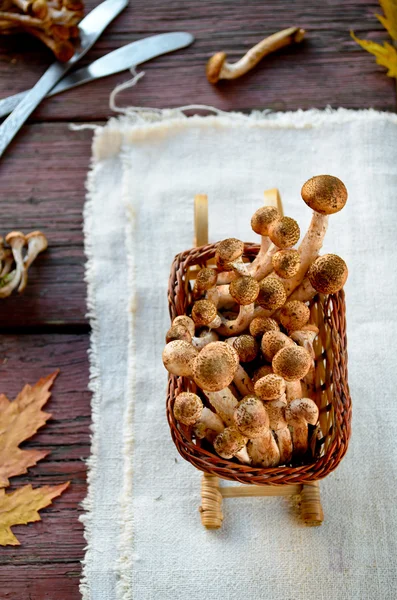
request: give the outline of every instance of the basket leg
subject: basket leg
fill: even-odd
[[[222,504],[222,495],[220,491],[219,480],[218,476],[211,475],[204,473],[201,482],[201,494],[202,504],[199,509],[202,523],[207,529],[217,529],[221,527],[223,519]]]
[[[301,514],[305,523],[310,526],[317,526],[321,525],[324,519],[324,515],[321,503],[320,490],[318,481],[312,483],[304,484],[302,488],[301,497]]]

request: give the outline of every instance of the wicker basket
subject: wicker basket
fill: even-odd
[[[307,464],[266,468],[257,468],[238,463],[233,460],[226,460],[201,446],[200,441],[193,440],[188,429],[177,423],[173,415],[173,407],[176,396],[183,391],[196,391],[195,384],[188,379],[170,375],[169,380],[166,410],[172,438],[181,456],[204,473],[247,484],[279,486],[286,484],[307,484],[323,478],[336,468],[347,450],[351,429],[351,401],[347,378],[347,354],[345,308],[345,298],[343,290],[335,294],[327,296],[317,295],[311,303],[312,321],[317,324],[320,331],[315,343],[316,358],[315,397],[320,413],[319,426],[311,443],[312,457]],[[198,267],[204,267],[215,255],[216,243],[186,251],[176,256],[171,267],[168,292],[169,307],[171,320],[180,315],[185,314],[192,303],[191,286],[189,282],[193,279]],[[259,249],[259,245],[246,244],[244,256],[252,262]]]

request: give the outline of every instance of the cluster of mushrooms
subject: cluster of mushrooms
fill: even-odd
[[[21,31],[29,33],[38,38],[52,50],[58,60],[66,62],[73,56],[79,35],[78,24],[84,15],[84,6],[82,0],[0,0],[0,33],[9,34]]]
[[[18,231],[12,231],[4,238],[0,236],[0,298],[4,298],[10,295],[15,290],[21,292],[25,289],[28,279],[28,270],[40,252],[44,251],[48,245],[47,239],[43,233],[39,231],[34,231],[26,235]]]
[[[243,261],[244,243],[234,238],[225,239],[216,246],[216,268],[209,266],[198,271],[193,290],[194,301],[187,314],[176,317],[167,333],[163,357],[164,366],[172,374],[193,379],[198,393],[182,392],[176,397],[173,409],[175,418],[181,426],[190,427],[194,438],[208,441],[220,457],[259,467],[271,467],[305,460],[311,435],[318,421],[319,413],[314,394],[315,369],[313,343],[319,331],[316,324],[310,322],[309,302],[317,294],[331,294],[341,290],[349,273],[343,259],[334,254],[319,255],[327,227],[328,215],[340,211],[347,201],[347,191],[344,183],[334,176],[322,175],[312,178],[303,185],[301,193],[303,200],[314,211],[310,226],[297,249],[293,249],[300,237],[299,225],[293,218],[282,216],[274,206],[264,206],[256,211],[251,220],[252,230],[261,236],[260,250],[252,262]]]

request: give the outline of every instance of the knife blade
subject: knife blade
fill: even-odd
[[[145,62],[163,54],[183,48],[191,44],[194,40],[194,36],[184,32],[173,32],[152,36],[133,42],[115,50],[98,59],[89,65],[65,76],[46,96],[49,97],[96,79],[118,73]],[[5,116],[13,110],[29,91],[25,91],[1,100],[0,101],[0,117]]]
[[[95,8],[79,23],[80,43],[73,56],[67,63],[54,62],[3,123],[0,127],[0,157],[21,127],[41,101],[52,88],[69,70],[75,64],[80,60],[93,45],[112,20],[127,6],[129,0],[106,0]]]

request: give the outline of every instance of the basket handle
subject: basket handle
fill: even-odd
[[[278,188],[273,188],[268,190],[267,189],[264,193],[265,203],[266,206],[273,206],[277,208],[281,215],[282,216],[284,216],[283,207],[281,197]]]

